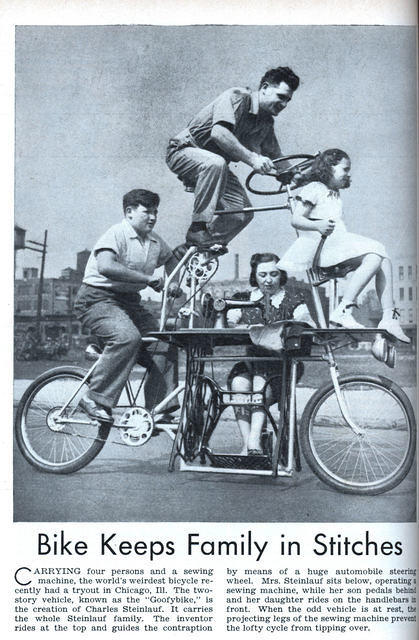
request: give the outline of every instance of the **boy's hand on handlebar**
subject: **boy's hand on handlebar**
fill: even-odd
[[[163,278],[159,277],[157,278],[153,278],[149,280],[147,284],[150,287],[157,292],[161,292],[163,288],[164,284]]]
[[[325,235],[327,236],[331,234],[334,230],[335,228],[335,221],[331,219],[329,220],[321,220],[317,222],[317,229],[321,235]]]
[[[179,285],[175,283],[173,283],[169,285],[168,290],[168,296],[174,298],[179,298],[182,296],[183,292]]]
[[[251,165],[253,169],[256,173],[265,174],[276,170],[275,166],[270,158],[254,153],[252,156],[252,161]]]

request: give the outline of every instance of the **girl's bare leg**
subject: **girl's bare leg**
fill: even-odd
[[[394,308],[395,306],[393,294],[393,281],[392,266],[391,262],[388,258],[384,258],[381,267],[378,271],[376,277],[376,291],[382,307],[383,315],[378,327],[386,330],[392,335],[403,342],[410,343],[410,338],[404,332],[400,325],[398,318],[394,316]]]
[[[242,448],[239,455],[247,455],[248,442],[250,431],[251,415],[249,407],[240,406],[234,408],[236,418],[242,439]],[[241,391],[248,394],[252,389],[252,384],[250,376],[247,376],[242,374],[233,378],[231,382],[231,389],[234,391]]]
[[[388,258],[384,258],[380,268],[377,272],[375,282],[377,295],[379,299],[383,310],[390,309],[392,310],[395,307],[393,293],[393,275],[391,262]]]
[[[249,450],[252,449],[261,450],[261,435],[266,419],[266,414],[264,410],[254,406],[251,416],[251,427],[247,445]],[[262,389],[266,382],[265,378],[259,375],[255,375],[253,378],[253,391],[257,392]]]
[[[378,272],[383,261],[382,257],[376,254],[366,254],[364,257],[360,266],[353,273],[347,285],[344,293],[342,302],[344,301],[348,304],[355,302],[358,296],[374,275]]]

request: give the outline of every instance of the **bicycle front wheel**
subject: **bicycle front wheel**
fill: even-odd
[[[345,493],[374,495],[387,491],[395,487],[405,478],[411,467],[415,454],[416,432],[415,418],[410,401],[401,388],[390,380],[381,376],[347,376],[338,381],[351,419],[361,432],[357,434],[343,419],[333,384],[322,387],[312,396],[303,413],[301,424],[301,444],[304,455],[313,472],[328,485]]]
[[[15,434],[20,451],[28,462],[38,469],[47,472],[61,474],[74,472],[88,464],[102,449],[110,430],[110,425],[91,422],[86,414],[77,409],[78,402],[88,389],[87,385],[82,383],[85,371],[76,367],[58,367],[43,374],[30,385],[22,397],[17,410],[15,422]],[[74,397],[63,412],[60,411],[75,393]]]

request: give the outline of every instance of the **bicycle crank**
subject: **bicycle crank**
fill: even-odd
[[[135,407],[124,412],[117,424],[113,426],[118,428],[120,436],[124,444],[131,446],[142,446],[151,438],[154,426],[154,421],[152,415],[145,408],[139,407]]]

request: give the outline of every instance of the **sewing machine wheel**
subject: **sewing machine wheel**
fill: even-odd
[[[143,407],[135,407],[124,412],[121,418],[118,422],[120,436],[124,444],[131,446],[140,446],[145,444],[151,437],[154,426],[153,416]]]
[[[190,258],[187,264],[186,268],[189,274],[196,279],[198,284],[202,284],[208,281],[215,273],[218,267],[218,259],[215,257],[211,257],[205,252],[195,252]]]

